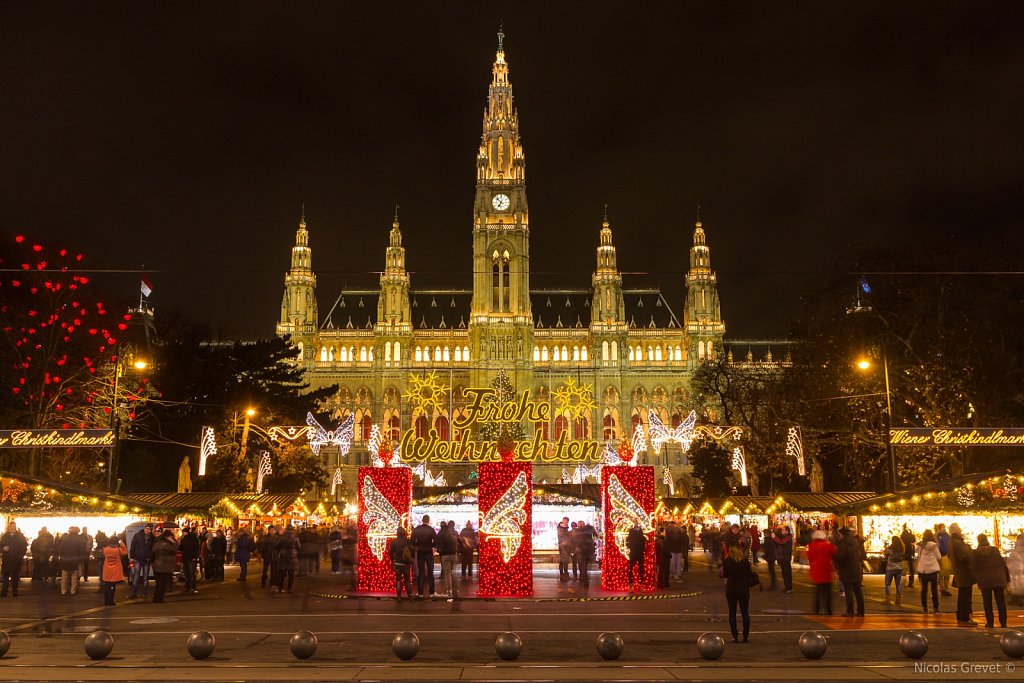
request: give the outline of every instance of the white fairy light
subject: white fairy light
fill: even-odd
[[[662,479],[663,483],[669,487],[670,495],[674,496],[675,492],[674,483],[670,469],[666,466],[663,470],[663,475]]]
[[[617,547],[624,556],[629,557],[629,550],[627,544],[628,531],[638,524],[646,535],[653,531],[651,516],[643,510],[641,506],[622,484],[617,476],[613,474],[609,477],[607,492],[611,506],[609,517],[613,527],[612,533]]]
[[[503,562],[508,563],[517,553],[523,540],[523,527],[526,523],[527,515],[525,508],[529,486],[524,472],[520,472],[509,488],[491,507],[481,518],[480,533],[486,535],[488,540],[499,539]]]
[[[217,453],[214,428],[204,426],[202,429],[199,464],[198,469],[198,476],[205,476],[206,472],[206,466],[208,458]]]
[[[679,444],[684,452],[687,452],[694,437],[694,429],[696,422],[696,414],[693,410],[682,423],[673,429],[668,429],[654,410],[648,410],[648,417],[650,436],[650,445],[655,452],[660,452],[662,444],[668,442],[674,442]],[[634,443],[634,452],[637,450]]]
[[[306,421],[309,427],[308,436],[310,446],[314,454],[318,455],[322,446],[332,444],[338,446],[343,457],[350,451],[354,433],[354,413],[349,415],[336,430],[331,431],[324,429],[310,411],[307,415]]]
[[[744,453],[741,446],[737,446],[733,448],[732,461],[732,469],[739,471],[741,476],[741,486],[748,486],[748,476]]]
[[[797,468],[799,476],[806,476],[806,468],[801,429],[799,426],[791,426],[788,431],[786,450],[787,456],[795,458],[797,463]]]
[[[342,484],[343,480],[342,471],[340,467],[336,467],[332,480],[331,487],[331,495],[334,496],[338,485]]]
[[[361,492],[363,503],[366,509],[362,516],[362,520],[367,526],[366,536],[369,547],[374,556],[379,560],[383,559],[388,540],[395,536],[398,527],[402,526],[403,518],[389,501],[377,488],[370,476],[365,476]]]
[[[267,475],[272,474],[272,465],[270,453],[267,451],[263,451],[260,461],[257,476],[256,489],[257,493],[262,493],[264,476]]]

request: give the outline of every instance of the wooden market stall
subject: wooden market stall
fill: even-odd
[[[859,522],[859,531],[870,554],[880,554],[892,536],[901,534],[904,524],[919,538],[925,529],[935,529],[936,525],[958,523],[965,539],[974,548],[977,544],[977,535],[983,532],[1004,555],[1014,548],[1018,535],[1024,533],[1024,474],[991,473],[973,474],[862,500],[845,508],[847,513],[857,515]]]

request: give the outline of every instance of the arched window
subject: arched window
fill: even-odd
[[[560,350],[558,346],[554,346],[552,349],[552,361],[556,362],[561,359],[560,354]]]
[[[609,344],[607,340],[602,342],[602,353],[601,357],[602,361],[606,361],[610,360]]]
[[[360,434],[362,442],[365,443],[369,440],[373,425],[373,420],[369,413],[364,413],[364,414],[360,423]]]
[[[449,347],[445,346],[443,349],[443,361],[447,362],[451,360],[450,355],[450,351]]]
[[[387,341],[385,345],[385,361],[389,363],[392,359],[392,341]]]
[[[415,436],[422,438],[426,438],[429,431],[429,422],[426,416],[421,414],[416,420],[415,425]]]
[[[683,359],[681,346],[676,344],[675,349],[675,360],[678,361],[682,361]]]
[[[465,362],[469,362],[470,360],[470,355],[469,348],[470,347],[467,346],[463,347],[463,361]]]
[[[461,347],[456,346],[454,350],[454,362],[462,362],[462,351]]]
[[[679,426],[682,422],[682,417],[679,412],[675,412],[672,414],[671,421],[672,427],[673,429]]]
[[[544,346],[546,347],[542,347],[541,352],[541,361],[543,362],[547,362],[548,360],[548,347]]]
[[[704,341],[699,341],[698,348],[698,358],[703,361],[705,358],[705,345]]]
[[[355,362],[357,357],[356,354],[356,348],[353,346],[354,347],[350,347],[348,360],[351,362]]]
[[[655,361],[660,362],[662,361],[662,349],[660,345],[656,347],[655,348]]]
[[[647,349],[647,358],[648,362],[656,360],[655,359],[655,357],[652,346],[648,346]]]
[[[506,312],[510,311],[510,256],[507,250],[503,254],[502,272],[503,282],[503,290],[502,294],[503,306],[502,310]]]
[[[535,345],[533,349],[533,359],[536,363],[540,361],[540,347]]]
[[[612,342],[611,347],[612,362],[618,362],[618,342]]]
[[[641,346],[637,346],[635,355],[636,355],[636,360],[641,363],[644,359],[643,350]]]
[[[388,430],[388,437],[392,444],[397,444],[401,437],[400,418],[398,414],[393,414],[389,421]]]
[[[394,345],[394,353],[393,360],[397,363],[402,360],[401,351],[401,342],[395,340]]]
[[[541,434],[542,439],[546,441],[549,440],[549,424],[546,420],[542,422],[535,422],[535,433]]]
[[[561,361],[569,361],[570,357],[569,356],[567,345],[563,345],[561,349]]]
[[[585,345],[581,349],[581,358],[583,362],[589,361],[588,360],[588,349]]]
[[[433,356],[433,360],[436,362],[440,362],[442,359],[442,350],[440,346],[436,346]]]
[[[415,352],[415,361],[418,362],[422,362],[423,358],[422,349],[421,347],[416,347]]]
[[[569,424],[567,419],[563,415],[559,415],[555,420],[555,431],[554,438],[556,441],[560,439],[561,435],[568,430]]]
[[[370,346],[368,350],[368,357],[370,362],[374,362],[374,347]]]
[[[573,361],[577,361],[577,363],[580,359],[580,350],[579,346],[574,346],[573,349],[572,353],[572,357]]]
[[[589,439],[590,434],[589,425],[589,418],[583,416],[576,420],[574,425],[575,429],[575,440],[584,440]]]
[[[439,439],[445,441],[449,440],[449,422],[447,416],[441,415],[435,419],[435,428],[439,436]]]
[[[367,356],[367,349],[365,346],[361,346],[363,347],[360,347],[360,353],[359,358],[360,362],[366,362],[368,357]]]
[[[713,342],[708,340],[707,347],[707,356],[708,360],[714,360],[714,355]]]
[[[616,423],[614,417],[609,413],[604,416],[603,421],[603,431],[602,436],[604,440],[610,440],[616,438]]]
[[[326,346],[322,346],[320,350],[320,362],[328,362],[328,350]]]

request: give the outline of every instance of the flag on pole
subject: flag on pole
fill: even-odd
[[[144,297],[149,297],[153,290],[153,286],[150,280],[147,278],[145,274],[141,274],[141,292]]]

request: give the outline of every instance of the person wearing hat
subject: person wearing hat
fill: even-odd
[[[200,554],[200,544],[194,528],[187,527],[183,530],[183,534],[179,546],[179,550],[182,554],[182,569],[185,585],[184,592],[198,593],[197,584],[197,565]]]
[[[845,589],[846,611],[843,616],[852,617],[857,616],[862,618],[865,614],[865,605],[862,588],[863,580],[863,566],[866,555],[862,540],[849,528],[844,528],[840,531],[842,539],[838,545],[834,557],[834,561],[839,578]]]
[[[957,589],[957,626],[966,627],[976,626],[977,622],[971,620],[973,586],[975,582],[971,567],[971,560],[972,554],[970,546],[964,541],[961,530],[958,524],[954,523],[949,526],[950,542],[949,555],[951,559],[953,578],[953,584]]]
[[[130,600],[140,596],[144,598],[148,597],[148,582],[152,568],[152,548],[154,540],[152,524],[146,524],[141,533],[137,533],[133,536],[128,554],[133,563],[133,570],[131,582]]]

